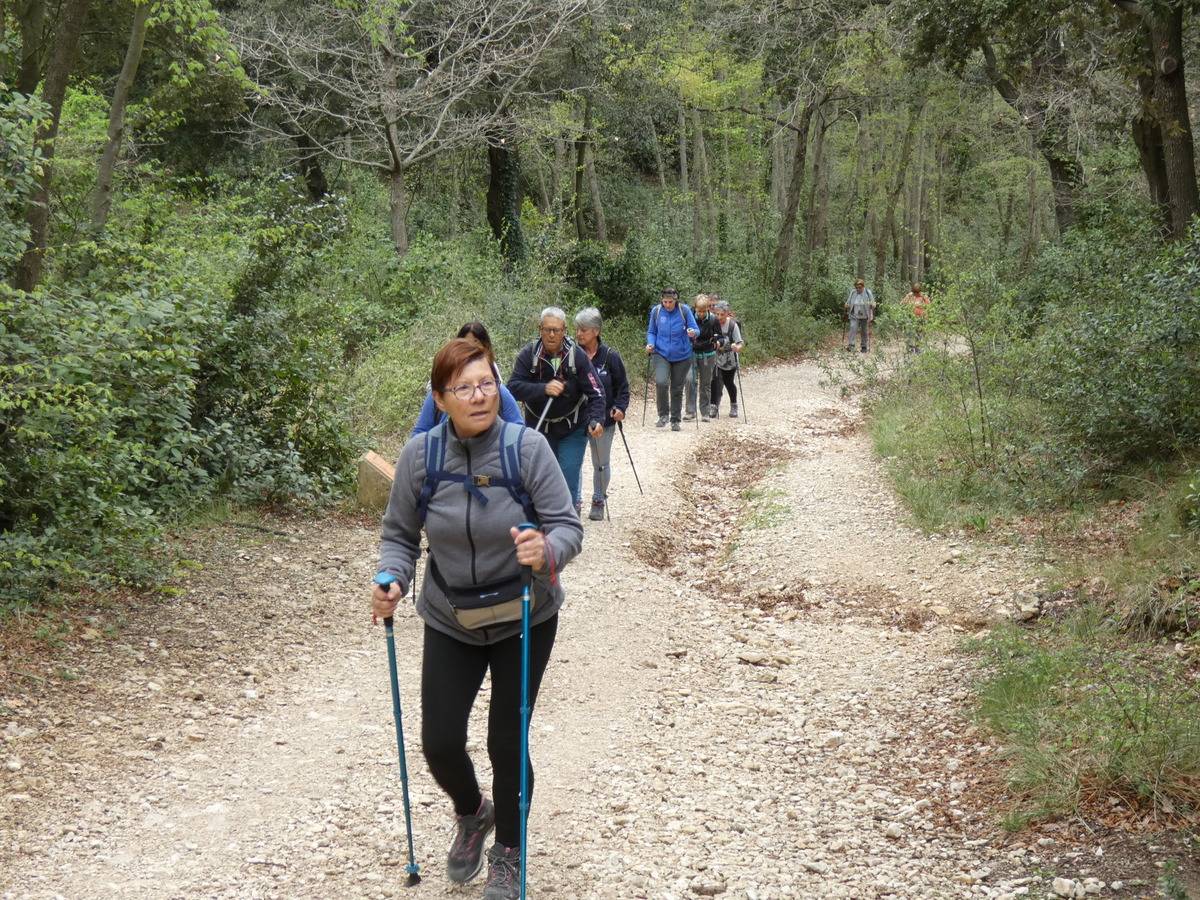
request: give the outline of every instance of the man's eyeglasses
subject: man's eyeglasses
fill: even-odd
[[[498,382],[493,379],[486,379],[475,385],[461,384],[446,389],[445,393],[452,393],[458,400],[466,402],[472,400],[477,390],[486,398],[495,396],[498,391]]]
[[[563,334],[566,328],[556,327],[543,327],[539,330],[544,334],[551,335]]]

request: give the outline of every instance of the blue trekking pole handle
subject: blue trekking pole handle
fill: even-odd
[[[419,867],[415,860],[412,820],[400,698],[393,624],[393,617],[389,616],[384,621],[389,668],[390,683],[402,786],[402,794],[405,817],[408,849],[407,886],[414,886],[420,882]],[[387,592],[398,579],[389,572],[379,572],[374,579],[374,583]]]
[[[521,693],[520,710],[521,726],[519,800],[520,824],[520,899],[526,900],[526,877],[528,853],[527,824],[529,808],[529,787],[528,783],[529,751],[528,733],[530,716],[529,702],[530,634],[532,569],[528,566],[522,566],[521,669]],[[522,522],[516,526],[519,532],[538,528],[535,523]]]

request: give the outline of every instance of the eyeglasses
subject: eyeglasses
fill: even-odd
[[[563,334],[566,328],[548,327],[542,326],[540,330],[542,334],[551,335]]]
[[[443,393],[452,393],[458,400],[466,402],[472,400],[477,390],[486,398],[495,396],[498,391],[498,383],[493,379],[486,379],[475,385],[462,384],[446,389]]]

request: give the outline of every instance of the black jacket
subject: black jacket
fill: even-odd
[[[593,422],[602,423],[606,417],[604,392],[586,353],[571,341],[565,341],[563,348],[557,356],[557,367],[545,353],[540,339],[526,345],[518,354],[507,386],[514,397],[524,405],[526,423],[531,427],[535,426],[550,397],[545,392],[545,385],[555,377],[567,383],[563,394],[552,400],[542,428],[543,433],[562,436],[580,427],[586,428]],[[573,375],[571,362],[565,357],[568,352],[574,355]]]
[[[719,329],[719,321],[716,315],[710,312],[702,319],[697,315],[698,334],[693,343],[695,353],[704,353],[713,352],[717,349],[716,340]]]
[[[615,424],[610,414],[614,408],[626,412],[630,397],[630,389],[625,366],[619,352],[601,342],[591,362],[605,395],[605,416],[603,423],[606,428]]]

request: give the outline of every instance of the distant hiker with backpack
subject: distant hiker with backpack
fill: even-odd
[[[540,315],[540,338],[528,344],[519,352],[508,383],[509,391],[524,404],[526,424],[541,430],[558,460],[577,510],[581,509],[580,474],[588,437],[601,435],[606,418],[605,397],[587,354],[566,335],[566,313],[558,307],[548,307]]]
[[[901,302],[904,307],[908,310],[910,317],[906,323],[906,350],[911,353],[919,353],[922,348],[927,314],[930,301],[929,295],[923,292],[921,283],[913,282],[909,293],[905,295]]]
[[[593,495],[589,519],[598,521],[604,518],[607,494],[611,475],[610,458],[616,423],[623,421],[630,399],[629,383],[623,359],[616,350],[601,342],[602,316],[596,307],[586,307],[575,315],[577,345],[587,354],[604,392],[606,414],[601,435],[589,437],[593,470]]]
[[[740,363],[739,354],[744,345],[740,327],[732,316],[729,304],[724,301],[718,301],[714,306],[718,323],[714,340],[716,346],[714,378],[711,383],[711,404],[709,412],[710,417],[718,418],[723,386],[728,393],[730,400],[729,417],[734,418],[738,417],[738,395],[736,380]]]
[[[696,321],[690,308],[678,302],[678,292],[673,286],[661,290],[660,301],[650,312],[647,332],[646,353],[653,359],[656,389],[657,420],[656,427],[665,427],[669,419],[673,431],[680,431],[684,389],[691,372],[692,354],[692,340],[698,333]]]
[[[520,703],[522,566],[532,569],[534,607],[530,635],[529,706],[533,705],[555,641],[559,609],[565,599],[560,572],[581,551],[583,532],[560,469],[544,437],[523,426],[498,419],[499,383],[484,350],[465,339],[454,339],[436,354],[430,379],[438,408],[448,417],[424,435],[410,439],[400,455],[382,528],[379,570],[396,578],[386,591],[377,584],[372,593],[372,611],[379,619],[389,619],[414,578],[422,528],[426,534],[430,552],[416,610],[424,624],[421,696],[423,749],[431,774],[453,803],[457,826],[447,859],[447,875],[453,883],[465,883],[481,872],[488,833],[495,829],[495,843],[485,852],[489,867],[484,900],[516,900],[520,882]],[[491,673],[487,748],[492,765],[494,805],[481,791],[467,747],[468,719],[486,672]],[[539,527],[519,532],[515,526],[526,519]]]
[[[876,307],[875,299],[871,290],[865,287],[865,280],[858,277],[845,302],[845,308],[849,326],[847,350],[853,352],[856,334],[860,337],[861,352],[868,353],[870,325],[873,321]]]
[[[524,416],[516,400],[504,384],[499,368],[496,362],[489,333],[481,322],[472,321],[462,325],[455,337],[471,341],[484,349],[493,368],[496,379],[500,386],[500,418],[507,422],[520,423],[524,422]],[[414,436],[425,433],[444,418],[444,414],[437,408],[432,390],[427,386],[426,397],[410,436]]]
[[[710,394],[716,368],[716,339],[719,322],[718,317],[710,311],[710,307],[716,295],[698,294],[695,299],[695,316],[698,332],[693,344],[693,363],[696,373],[696,378],[693,385],[689,387],[687,397],[687,414],[683,417],[689,421],[696,416],[699,408],[701,420],[707,422],[710,418]]]

